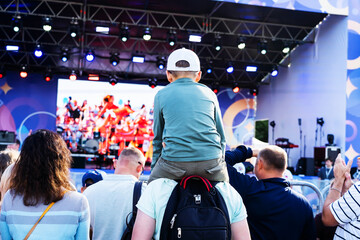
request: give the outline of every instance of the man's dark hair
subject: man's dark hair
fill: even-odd
[[[262,158],[266,164],[266,166],[270,169],[272,169],[280,171],[284,171],[286,167],[287,163],[287,157],[286,153],[282,148],[275,146],[268,146],[260,151],[259,154],[259,158]]]

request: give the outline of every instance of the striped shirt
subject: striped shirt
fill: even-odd
[[[55,240],[76,239],[89,239],[89,230],[90,226],[89,207],[87,199],[80,193],[72,191],[65,194],[62,200],[56,202],[50,210],[46,214],[37,226],[29,238],[29,240],[34,239],[51,239]],[[47,205],[41,204],[34,206],[24,206],[22,196],[13,197],[13,192],[10,190],[5,194],[2,206],[0,220],[0,228],[2,240],[13,239],[23,239],[47,207]]]
[[[339,224],[337,228],[335,233],[334,240],[342,239],[351,240],[360,239],[360,182],[357,182],[340,198],[334,202],[330,205],[330,209],[334,217]]]

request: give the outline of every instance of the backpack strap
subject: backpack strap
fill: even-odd
[[[211,181],[212,185],[214,186],[213,188],[214,192],[210,192],[211,195],[213,195],[213,199],[217,206],[223,211],[225,216],[228,223],[229,228],[228,229],[228,239],[231,239],[231,226],[229,214],[227,206],[223,197],[220,193],[215,187],[216,184],[220,182]]]
[[[142,182],[140,181],[135,183],[133,191],[133,203],[132,212],[129,213],[125,219],[126,227],[122,235],[121,240],[124,240],[131,239],[132,235],[132,232],[136,217],[137,213],[137,210],[136,205],[141,195],[142,186]],[[130,220],[129,221],[129,216],[131,216]]]
[[[167,203],[164,214],[161,227],[159,240],[167,240],[168,238],[169,231],[168,230],[170,227],[170,223],[176,210],[177,204],[178,206],[178,201],[180,194],[180,184],[178,183],[174,188]],[[186,178],[187,177],[184,177],[181,182]]]
[[[141,195],[142,183],[143,182],[139,181],[135,183],[133,193],[133,215],[135,214],[136,217],[137,210],[136,205]]]

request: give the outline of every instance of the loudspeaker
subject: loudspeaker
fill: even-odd
[[[314,164],[314,159],[312,158],[300,158],[298,161],[296,168],[296,174],[303,174],[307,176],[314,176],[315,171]]]
[[[316,163],[314,163],[317,168],[321,168],[319,167],[323,166],[323,162],[325,161],[325,147],[314,147],[314,162]]]
[[[71,168],[80,168],[84,169],[85,167],[86,158],[84,157],[72,157],[73,159],[71,166]]]

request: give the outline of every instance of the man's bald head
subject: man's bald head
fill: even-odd
[[[266,170],[275,170],[280,172],[284,172],[287,166],[287,155],[285,151],[281,148],[277,146],[272,145],[266,147],[259,152],[258,157],[259,158],[260,158],[264,161]]]

